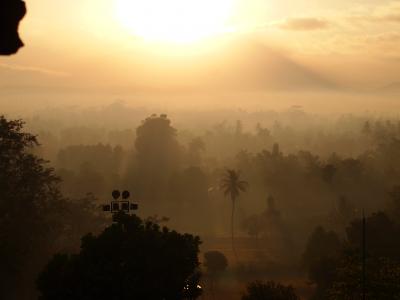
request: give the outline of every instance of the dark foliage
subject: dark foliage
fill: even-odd
[[[366,246],[370,255],[377,257],[385,257],[396,260],[400,262],[400,240],[396,237],[400,237],[400,228],[390,219],[386,213],[382,212],[378,212],[373,214],[366,219],[366,232],[367,236],[366,241]],[[359,249],[362,242],[362,219],[355,219],[347,229],[347,237],[351,247],[357,249]]]
[[[307,244],[306,249],[303,255],[303,261],[308,272],[309,279],[316,284],[316,288],[313,299],[325,299],[327,295],[327,292],[335,277],[336,268],[338,264],[338,262],[343,246],[337,235],[332,231],[327,231],[321,227],[317,227],[310,237]]]
[[[227,259],[224,254],[218,251],[209,251],[204,254],[204,265],[207,269],[207,273],[214,275],[224,272],[228,266],[228,262]]]
[[[400,244],[398,238],[400,232],[400,228],[383,212],[377,212],[366,218],[366,293],[368,299],[374,299],[379,300],[383,299],[394,300],[399,299],[400,289]],[[329,290],[330,299],[353,299],[361,297],[362,291],[362,259],[361,255],[362,251],[361,247],[362,243],[362,219],[355,219],[347,229],[347,247],[342,250],[339,263],[335,271],[335,277]]]
[[[297,300],[299,299],[294,290],[292,286],[285,286],[281,284],[270,281],[264,283],[257,281],[248,285],[246,293],[242,296],[242,300]]]
[[[95,200],[88,195],[76,201],[69,201],[62,196],[58,188],[59,179],[55,176],[52,169],[46,166],[47,162],[32,153],[38,145],[36,137],[31,134],[23,132],[24,123],[20,120],[13,120],[9,121],[0,115],[0,256],[2,260],[2,265],[0,269],[0,287],[5,299],[34,299],[34,279],[49,257],[58,249],[73,249],[76,242],[85,231],[94,230],[101,226],[102,219],[93,214]]]
[[[366,295],[367,299],[382,300],[396,300],[400,299],[400,264],[386,257],[369,256],[366,261]],[[362,260],[360,251],[348,250],[342,254],[341,259],[335,271],[335,279],[327,292],[328,296],[324,299],[335,300],[343,300],[362,299]]]
[[[334,232],[328,232],[321,228],[317,228],[309,240],[304,256],[304,260],[308,269],[310,279],[316,284],[316,290],[313,299],[349,300],[362,298],[362,219],[354,219],[346,229],[347,237],[342,244]],[[387,299],[391,300],[399,299],[400,287],[400,259],[399,255],[400,249],[400,244],[397,237],[400,233],[399,227],[383,212],[373,214],[366,219],[366,292],[368,299]]]
[[[32,270],[28,268],[28,264],[32,267],[36,263],[28,263],[49,247],[49,241],[47,237],[61,224],[52,221],[50,216],[62,203],[57,187],[58,179],[53,175],[53,170],[45,167],[45,161],[30,153],[31,149],[38,145],[36,137],[28,133],[23,133],[23,122],[19,120],[9,121],[0,115],[0,252],[2,260],[2,266],[0,270],[0,287],[10,299],[23,290],[25,280]],[[14,294],[9,296],[7,291]],[[49,224],[54,225],[52,229]],[[18,291],[17,286],[21,287]]]
[[[143,198],[154,203],[161,203],[165,198],[165,192],[168,186],[169,180],[174,173],[180,169],[181,159],[181,147],[178,142],[176,136],[177,132],[175,128],[171,126],[171,122],[166,115],[152,115],[144,120],[141,125],[137,128],[136,133],[135,148],[136,152],[133,158],[133,166],[132,170],[128,172],[126,180],[127,184]]]
[[[196,271],[199,265],[198,258],[200,239],[188,234],[180,234],[150,222],[144,222],[136,216],[130,216],[121,214],[116,217],[117,222],[103,231],[99,236],[87,235],[82,239],[81,253],[74,255],[57,254],[50,262],[40,276],[37,282],[41,300],[92,299],[114,299],[119,300],[128,299],[155,300],[160,299],[173,300],[189,298],[194,299],[198,290],[192,286],[197,287],[199,276],[196,277]],[[189,296],[187,291],[192,291]]]

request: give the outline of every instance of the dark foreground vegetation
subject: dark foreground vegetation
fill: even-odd
[[[195,299],[201,294],[201,290],[197,288],[200,276],[196,273],[199,266],[198,256],[200,239],[187,234],[183,235],[169,230],[149,221],[145,222],[136,216],[130,216],[122,213],[115,216],[115,224],[109,227],[97,237],[90,234],[83,237],[80,253],[74,255],[58,254],[52,259],[38,278],[38,288],[41,294],[39,298],[44,300],[67,299],[150,299],[158,300]]]
[[[118,126],[100,127],[93,122],[102,112],[87,113],[84,124],[79,121],[59,123],[45,114],[27,120],[26,128],[22,121],[0,117],[0,256],[2,260],[0,271],[1,298],[10,300],[51,299],[195,299],[201,296],[205,299],[333,299],[362,299],[364,291],[368,299],[399,299],[400,288],[400,123],[397,119],[345,116],[334,121],[308,115],[297,108],[281,114],[267,113],[244,117],[252,120],[251,126],[242,121],[220,122],[213,126],[198,127],[182,117],[179,132],[167,115],[150,115],[134,127],[130,118],[138,118],[138,113],[115,104],[108,112],[118,111]],[[101,211],[101,204],[109,200],[112,189],[128,189],[139,204],[138,215],[118,215],[113,219]],[[366,217],[363,229],[363,211]]]

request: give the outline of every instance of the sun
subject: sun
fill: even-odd
[[[117,18],[121,24],[133,34],[147,40],[174,43],[191,43],[223,33],[233,30],[227,25],[234,9],[234,2],[237,0],[116,0],[116,10]]]

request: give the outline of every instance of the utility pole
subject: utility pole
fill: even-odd
[[[365,300],[366,300],[366,222],[365,213],[363,210],[362,227],[362,299]]]

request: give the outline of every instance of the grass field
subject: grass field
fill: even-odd
[[[239,300],[244,292],[246,288],[247,283],[256,280],[264,281],[273,280],[286,285],[292,285],[296,290],[301,299],[308,299],[313,291],[312,287],[308,282],[305,274],[298,266],[298,259],[290,260],[281,253],[277,247],[261,245],[252,238],[244,237],[239,237],[235,239],[236,258],[232,249],[231,238],[227,237],[211,238],[203,238],[203,243],[201,247],[201,259],[203,259],[203,253],[210,251],[220,251],[227,257],[229,264],[228,270],[222,275],[217,282],[213,284],[207,274],[204,274],[202,284],[204,291],[202,299],[219,300]]]

